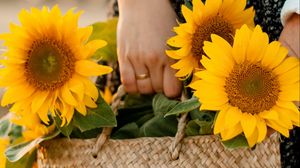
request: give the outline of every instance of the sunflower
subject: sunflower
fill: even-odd
[[[54,6],[50,11],[46,6],[40,10],[32,7],[31,11],[22,10],[19,15],[21,26],[10,24],[10,33],[0,35],[0,39],[5,40],[4,44],[9,50],[3,54],[6,58],[0,62],[6,67],[2,69],[0,75],[0,86],[7,88],[0,105],[5,106],[9,104],[13,104],[11,111],[18,113],[37,113],[41,120],[47,124],[49,121],[48,114],[49,110],[53,115],[57,114],[62,118],[63,124],[71,122],[75,109],[85,116],[87,112],[86,107],[96,108],[95,100],[98,98],[99,93],[96,87],[89,77],[106,74],[111,72],[112,68],[105,66],[99,65],[90,58],[96,50],[106,45],[106,42],[102,40],[87,41],[92,32],[92,26],[82,28],[78,28],[78,20],[82,11],[75,13],[72,8],[63,16],[58,6]]]
[[[242,133],[244,133],[250,147],[263,141],[266,136],[267,130],[267,126],[281,133],[286,137],[289,137],[289,131],[294,125],[299,127],[299,122],[300,116],[297,107],[292,101],[300,101],[299,78],[300,69],[299,64],[299,58],[293,57],[287,57],[288,50],[281,46],[280,42],[274,41],[269,44],[269,39],[266,33],[262,32],[261,26],[256,26],[253,31],[245,25],[236,32],[232,46],[224,39],[216,35],[211,36],[213,42],[204,42],[204,50],[208,57],[203,57],[201,61],[206,70],[197,72],[195,75],[200,79],[189,85],[195,90],[194,95],[199,98],[202,104],[201,109],[219,111],[214,126],[214,134],[220,134],[223,140],[228,140]]]
[[[54,131],[55,127],[55,125],[53,124],[49,126],[44,125],[37,114],[29,113],[25,113],[23,114],[14,114],[11,119],[11,122],[17,125],[22,126],[24,130],[23,129],[22,135],[25,141],[29,141],[43,136],[48,134]]]
[[[0,168],[5,168],[6,166],[6,160],[5,151],[7,147],[9,144],[9,139],[7,138],[0,137]]]
[[[254,17],[255,13],[252,7],[245,10],[244,9],[246,5],[246,0],[206,0],[205,6],[200,0],[193,0],[193,9],[192,11],[184,5],[182,7],[182,13],[187,23],[182,23],[177,27],[174,28],[174,30],[177,35],[170,38],[166,43],[171,46],[180,49],[174,50],[167,50],[166,53],[171,58],[178,60],[172,67],[177,70],[176,77],[180,78],[184,78],[188,76],[196,69],[202,69],[203,67],[200,62],[201,58],[204,53],[203,49],[203,41],[211,41],[210,36],[212,34],[216,34],[220,36],[230,43],[232,43],[235,30],[239,28],[244,24],[254,27]]]

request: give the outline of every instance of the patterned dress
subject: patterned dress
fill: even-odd
[[[280,16],[281,10],[284,4],[285,0],[248,0],[247,7],[253,6],[256,12],[255,20],[255,24],[258,24],[262,26],[264,32],[268,33],[270,40],[270,42],[278,39],[283,28],[281,23]],[[281,156],[282,168],[296,168],[300,167],[300,150],[297,149],[300,145],[300,128],[297,127],[290,131],[290,138],[281,137],[281,143],[280,148]],[[187,2],[189,2],[192,0],[170,0],[174,9],[178,16],[179,21],[184,22],[184,19],[181,13],[181,5]],[[118,11],[117,1],[113,4],[114,16],[118,16],[119,12]]]

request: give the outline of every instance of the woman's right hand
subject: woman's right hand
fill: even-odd
[[[162,92],[169,97],[176,97],[180,95],[181,91],[181,83],[175,76],[175,71],[170,66],[172,63],[165,54],[166,46],[166,40],[173,35],[172,29],[176,24],[176,15],[168,0],[119,0],[119,9],[120,13],[118,25],[117,40],[119,65],[120,65],[121,80],[127,92],[132,93],[137,93],[148,94],[156,92]]]

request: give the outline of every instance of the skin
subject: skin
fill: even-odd
[[[174,76],[175,72],[170,66],[172,63],[165,54],[166,46],[166,40],[175,34],[171,30],[176,24],[176,15],[168,0],[118,0],[120,16],[118,24],[117,37],[118,57],[120,65],[121,80],[127,92],[132,93],[136,93],[149,94],[157,92],[162,92],[169,97],[176,97],[180,95],[182,86],[180,81]],[[149,78],[143,79],[137,79],[136,76],[142,74],[149,74]]]
[[[296,57],[300,58],[300,20],[300,15],[296,14],[293,14],[287,21],[281,34],[279,40],[282,44],[284,46],[288,48],[289,50],[289,55],[294,56],[298,56]]]

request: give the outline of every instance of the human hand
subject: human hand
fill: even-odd
[[[175,76],[175,71],[170,66],[170,60],[165,54],[166,44],[166,40],[173,35],[171,30],[176,24],[176,15],[168,1],[170,0],[119,0],[119,9],[120,13],[118,25],[117,36],[118,56],[120,68],[121,80],[127,92],[132,93],[138,92],[144,94],[148,94],[156,92],[164,92],[165,95],[169,97],[175,97],[179,95],[181,91],[181,83]],[[147,78],[141,76],[147,73]]]
[[[299,15],[295,13],[287,20],[283,30],[281,33],[279,40],[282,44],[284,46],[288,48],[290,57],[291,56],[295,56],[300,57],[300,42],[299,44],[300,38],[299,40],[300,34],[300,15]]]

